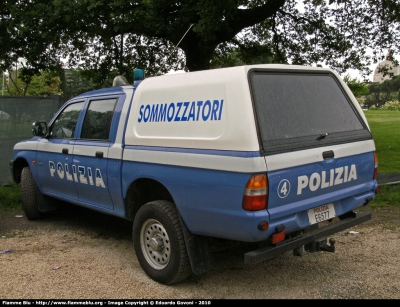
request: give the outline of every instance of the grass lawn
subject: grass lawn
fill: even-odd
[[[0,186],[0,210],[11,210],[16,208],[22,206],[22,202],[20,185],[17,185],[13,184],[15,185],[5,186]]]
[[[375,207],[400,207],[400,184],[397,184],[393,185],[380,185],[380,191],[375,198],[368,206]]]
[[[372,134],[375,140],[377,150],[376,150],[378,157],[378,171],[381,173],[400,173],[400,111],[376,110],[367,110],[369,111],[364,111],[371,129]]]
[[[380,110],[368,110],[363,112],[365,114],[371,129],[372,134],[374,138],[376,146],[376,150],[378,157],[378,173],[400,173],[400,111]],[[400,206],[400,184],[394,185],[380,185],[380,192],[369,206],[375,207],[396,206]]]

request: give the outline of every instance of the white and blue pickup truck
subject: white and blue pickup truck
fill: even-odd
[[[248,242],[257,247],[244,254],[244,262],[250,264],[260,262],[290,251],[299,256],[306,252],[335,252],[334,234],[372,219],[370,213],[357,213],[355,209],[367,205],[379,191],[376,179],[378,165],[374,141],[362,109],[342,79],[331,69],[286,65],[265,64],[243,66],[145,78],[143,70],[135,70],[135,82],[129,85],[119,76],[114,87],[89,92],[67,101],[48,124],[44,122],[33,122],[33,138],[15,144],[10,166],[14,181],[21,184],[23,206],[28,219],[38,219],[47,211],[54,210],[57,199],[133,221],[133,240],[136,256],[145,273],[157,282],[170,285],[182,281],[192,274],[201,274],[212,267],[213,245],[229,242]]]

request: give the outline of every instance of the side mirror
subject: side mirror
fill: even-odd
[[[44,137],[47,135],[48,131],[47,123],[45,122],[34,122],[32,125],[32,132],[34,136],[37,136]]]

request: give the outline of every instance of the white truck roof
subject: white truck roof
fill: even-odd
[[[222,150],[251,151],[258,151],[260,147],[257,134],[251,94],[248,77],[249,70],[253,69],[319,71],[329,72],[341,79],[335,72],[330,69],[279,64],[264,64],[260,65],[250,65],[194,72],[153,77],[147,78],[141,82],[135,92],[130,112],[125,138],[125,145],[160,146],[183,148],[196,148]],[[353,95],[348,90],[348,95]]]

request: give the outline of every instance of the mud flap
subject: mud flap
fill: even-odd
[[[57,205],[57,201],[54,199],[50,197],[46,196],[42,194],[36,184],[36,197],[39,211],[44,213],[45,212],[49,212],[57,210],[58,206]]]
[[[207,238],[201,236],[197,236],[190,233],[181,219],[181,222],[187,249],[191,265],[192,270],[195,275],[198,275],[207,271],[212,268],[212,253],[211,248],[207,239]]]

